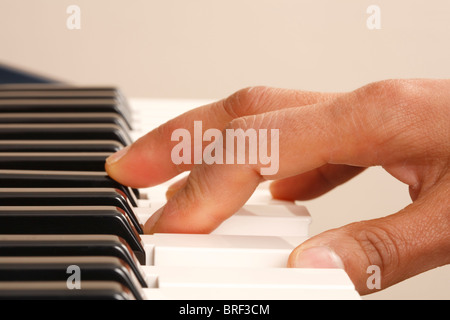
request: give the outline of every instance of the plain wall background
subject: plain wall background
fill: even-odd
[[[400,0],[340,0],[139,0],[0,0],[0,63],[6,63],[75,84],[110,84],[119,86],[128,97],[171,98],[222,98],[243,87],[263,85],[319,91],[344,91],[354,89],[367,83],[388,78],[448,78],[450,74],[450,2],[446,0]],[[357,220],[374,218],[395,212],[410,202],[406,188],[376,167],[356,179],[321,198],[306,204],[312,213],[314,221],[312,229],[315,233]],[[367,299],[405,299],[450,298],[450,267],[444,267],[426,273],[379,293],[367,296]],[[381,30],[369,30],[366,25],[368,5],[377,4],[381,9]],[[81,30],[68,30],[66,7],[74,4],[81,7]]]

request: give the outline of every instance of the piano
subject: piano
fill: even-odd
[[[136,190],[112,181],[104,171],[104,162],[107,157],[174,116],[209,101],[141,99],[127,99],[116,87],[39,84],[0,84],[0,299],[91,299],[138,300],[288,300],[321,299],[361,299],[348,276],[342,269],[295,269],[285,267],[291,251],[309,236],[310,214],[305,207],[293,203],[271,199],[267,185],[262,184],[244,206],[211,234],[143,234],[143,226],[149,217],[165,203],[165,193],[172,180],[156,187]]]

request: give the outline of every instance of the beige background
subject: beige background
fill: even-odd
[[[222,98],[243,87],[254,85],[264,85],[322,91],[339,91],[350,90],[370,82],[387,78],[408,78],[419,77],[448,78],[450,74],[450,1],[334,0],[131,0],[0,0],[0,63],[7,63],[61,80],[81,84],[111,84],[119,86],[130,97],[169,98]],[[313,215],[313,234],[357,220],[374,218],[395,212],[410,202],[406,188],[376,167],[356,179],[325,196],[306,204]],[[449,266],[428,272],[381,292],[365,297],[369,299],[450,299],[450,270]],[[68,30],[66,26],[66,7],[72,4],[81,6],[81,30]],[[381,30],[370,30],[366,27],[367,7],[375,3],[381,7]]]

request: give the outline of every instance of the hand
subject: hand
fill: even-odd
[[[244,89],[221,101],[192,110],[170,121],[144,136],[130,147],[107,159],[106,169],[110,176],[123,184],[138,188],[156,185],[190,169],[190,176],[169,189],[171,196],[166,205],[153,216],[145,226],[146,232],[208,233],[244,205],[261,181],[275,180],[271,185],[272,196],[287,200],[305,200],[317,197],[350,179],[368,167],[379,165],[392,175],[409,186],[412,204],[392,215],[379,219],[354,223],[318,235],[301,244],[289,256],[288,267],[344,267],[360,294],[371,293],[366,284],[368,266],[373,265],[380,267],[382,289],[417,274],[450,263],[450,80],[389,80],[371,84],[349,93],[318,93],[260,87]],[[171,141],[172,132],[179,128],[191,128],[194,120],[203,120],[203,131],[209,128],[226,129],[279,129],[279,171],[274,175],[266,176],[261,173],[262,164],[230,165],[223,164],[175,165],[171,160],[171,150],[178,142]]]

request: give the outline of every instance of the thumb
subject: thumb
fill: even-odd
[[[396,214],[379,219],[354,223],[337,229],[330,230],[313,237],[295,249],[289,257],[288,267],[311,268],[344,268],[354,284],[357,291],[362,295],[371,293],[390,286],[422,272],[450,263],[450,231],[448,184],[442,183],[440,187],[436,187]]]

